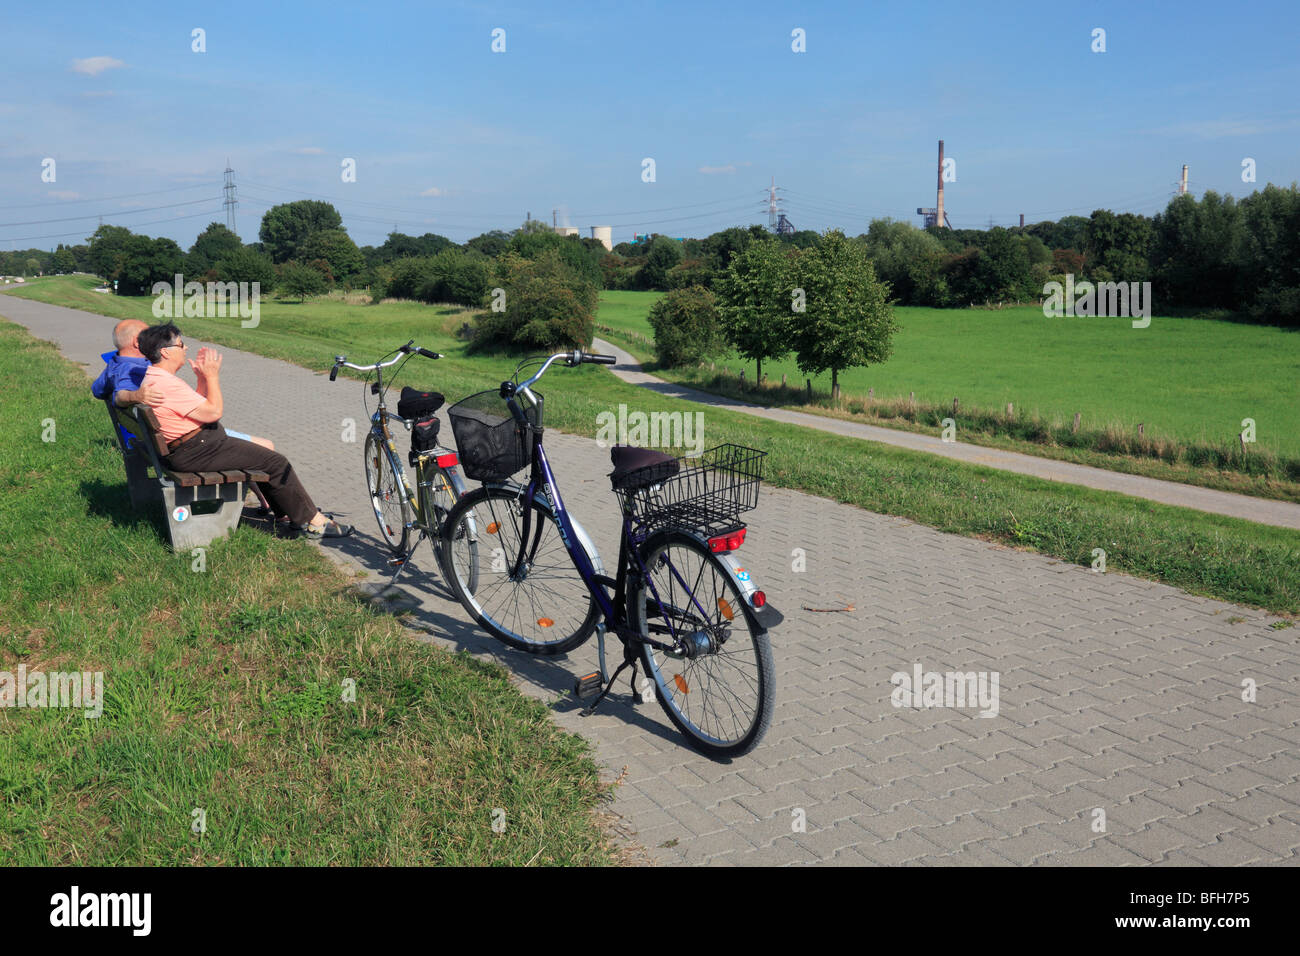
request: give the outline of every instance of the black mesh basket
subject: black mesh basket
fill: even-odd
[[[521,394],[517,397],[524,406],[529,425],[525,428],[516,423],[499,391],[495,389],[471,395],[447,409],[464,474],[470,479],[480,481],[499,481],[507,479],[530,464],[534,442],[542,430],[542,395],[533,391],[537,404],[528,406],[526,397]]]
[[[707,537],[734,529],[740,525],[739,515],[756,507],[766,452],[733,444],[723,444],[707,450],[699,457],[681,457],[673,463],[654,464],[622,476],[615,491],[626,512],[635,516],[646,532],[665,528],[686,528]]]

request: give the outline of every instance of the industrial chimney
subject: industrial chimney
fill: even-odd
[[[1183,164],[1179,190],[1179,194],[1186,194],[1188,185],[1188,164]]]
[[[937,186],[936,215],[936,224],[942,229],[945,225],[943,169],[944,161],[944,140],[938,140],[938,163]]]

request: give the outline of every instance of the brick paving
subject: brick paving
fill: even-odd
[[[1294,864],[1300,859],[1300,628],[1270,629],[1274,616],[1123,575],[1102,573],[786,490],[765,488],[741,555],[786,621],[772,635],[777,671],[777,707],[770,731],[756,752],[730,763],[713,762],[689,749],[656,704],[632,704],[624,692],[586,719],[567,701],[555,708],[558,724],[591,739],[611,776],[627,768],[614,805],[657,861],[672,864],[999,864],[1003,865]],[[359,385],[224,348],[223,388],[230,427],[271,437],[294,462],[320,506],[348,514],[359,533],[329,553],[378,582],[384,558],[364,496],[360,445],[340,442],[344,418],[362,419]],[[506,649],[477,631],[440,581],[425,550],[402,587],[415,606],[413,623],[435,644],[498,660],[515,674],[522,692],[551,702],[566,694],[574,674],[595,668],[594,641],[565,658],[540,660]],[[606,480],[608,454],[589,439],[548,431],[547,443],[568,503],[612,564],[618,529]],[[1001,677],[998,715],[982,719],[973,708],[894,708],[890,675],[919,663],[925,671],[991,671]],[[113,321],[100,316],[7,297],[0,312],[57,345],[96,374]],[[1257,702],[1242,702],[1242,681],[1257,682]],[[795,548],[804,550],[807,570],[794,572]],[[804,612],[852,603],[852,613]],[[209,569],[220,574],[219,549],[209,555]],[[547,399],[563,400],[555,384]]]

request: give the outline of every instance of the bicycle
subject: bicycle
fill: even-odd
[[[597,633],[599,671],[579,677],[573,688],[587,716],[603,701],[624,669],[630,666],[633,701],[649,702],[650,687],[669,718],[695,747],[711,757],[734,757],[750,751],[767,731],[774,704],[774,669],[767,629],[782,619],[732,553],[744,542],[746,526],[737,515],[756,506],[764,452],[733,445],[717,446],[696,459],[677,458],[652,450],[615,446],[612,480],[623,516],[616,576],[608,576],[590,536],[565,507],[543,443],[542,396],[531,389],[555,362],[614,364],[614,357],[574,351],[526,359],[500,388],[470,396],[448,409],[465,474],[484,483],[461,498],[443,522],[445,572],[458,600],[484,629],[507,645],[538,655],[565,654]],[[472,580],[468,544],[487,537],[494,546],[492,565]],[[623,662],[608,676],[604,642],[609,630],[623,643]],[[538,361],[542,368],[520,383],[521,372]],[[527,485],[516,483],[511,475],[529,468]],[[638,663],[648,677],[637,685]]]
[[[389,563],[396,567],[388,586],[393,585],[423,540],[430,539],[440,568],[445,573],[441,532],[447,514],[467,489],[460,474],[456,452],[438,443],[439,421],[434,415],[446,399],[438,392],[421,392],[404,385],[400,394],[396,414],[388,410],[383,370],[418,355],[437,360],[441,354],[415,346],[413,340],[387,354],[399,353],[390,360],[363,366],[348,362],[345,355],[336,356],[328,378],[333,383],[341,366],[376,375],[375,381],[365,378],[371,395],[377,396],[377,408],[370,416],[370,427],[364,446],[367,492],[384,541],[394,556]],[[398,421],[412,434],[408,462],[415,471],[415,485],[413,489],[400,460],[388,423]],[[466,543],[465,573],[471,590],[477,587],[478,566],[476,541]],[[412,531],[419,531],[414,543],[410,542]],[[389,378],[395,377],[401,370],[400,366]]]

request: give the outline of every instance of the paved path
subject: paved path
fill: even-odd
[[[1300,530],[1300,505],[1134,475],[961,442],[945,442],[937,437],[778,408],[761,406],[667,382],[645,372],[633,355],[607,341],[594,339],[593,350],[616,355],[619,361],[612,371],[623,380],[663,395],[699,402],[760,417],[935,454],[971,463],[1057,481],[1126,494],[1155,501],[1292,529]]]
[[[565,704],[556,713],[560,725],[590,737],[610,774],[628,768],[614,805],[657,859],[667,863],[1186,864],[1297,863],[1300,859],[1300,629],[1270,630],[1271,616],[1118,574],[1105,574],[790,491],[765,488],[742,555],[787,622],[772,634],[778,670],[776,718],[763,745],[734,763],[715,763],[688,750],[656,705],[631,705],[624,694],[587,720]],[[371,573],[383,562],[363,497],[359,445],[340,443],[342,419],[360,417],[360,388],[280,362],[225,349],[223,380],[230,426],[275,437],[322,506],[352,513],[360,530],[336,556]],[[498,659],[515,673],[522,692],[551,701],[567,691],[572,675],[594,667],[594,647],[543,662],[505,649],[478,633],[432,572],[411,578],[416,622],[439,645]],[[551,432],[546,438],[572,510],[584,519],[604,555],[616,553],[607,453],[588,439]],[[924,671],[994,671],[1000,674],[1000,711],[984,719],[970,709],[897,709],[890,705],[891,675],[919,664]],[[5,297],[0,311],[96,372],[112,319]],[[1243,679],[1258,682],[1258,702],[1241,701]],[[806,572],[791,570],[795,548],[806,550]],[[853,613],[804,612],[852,602]],[[1092,829],[1097,810],[1105,812],[1105,833]],[[209,569],[220,574],[219,548],[209,555]],[[563,390],[553,384],[547,400],[562,400]]]

